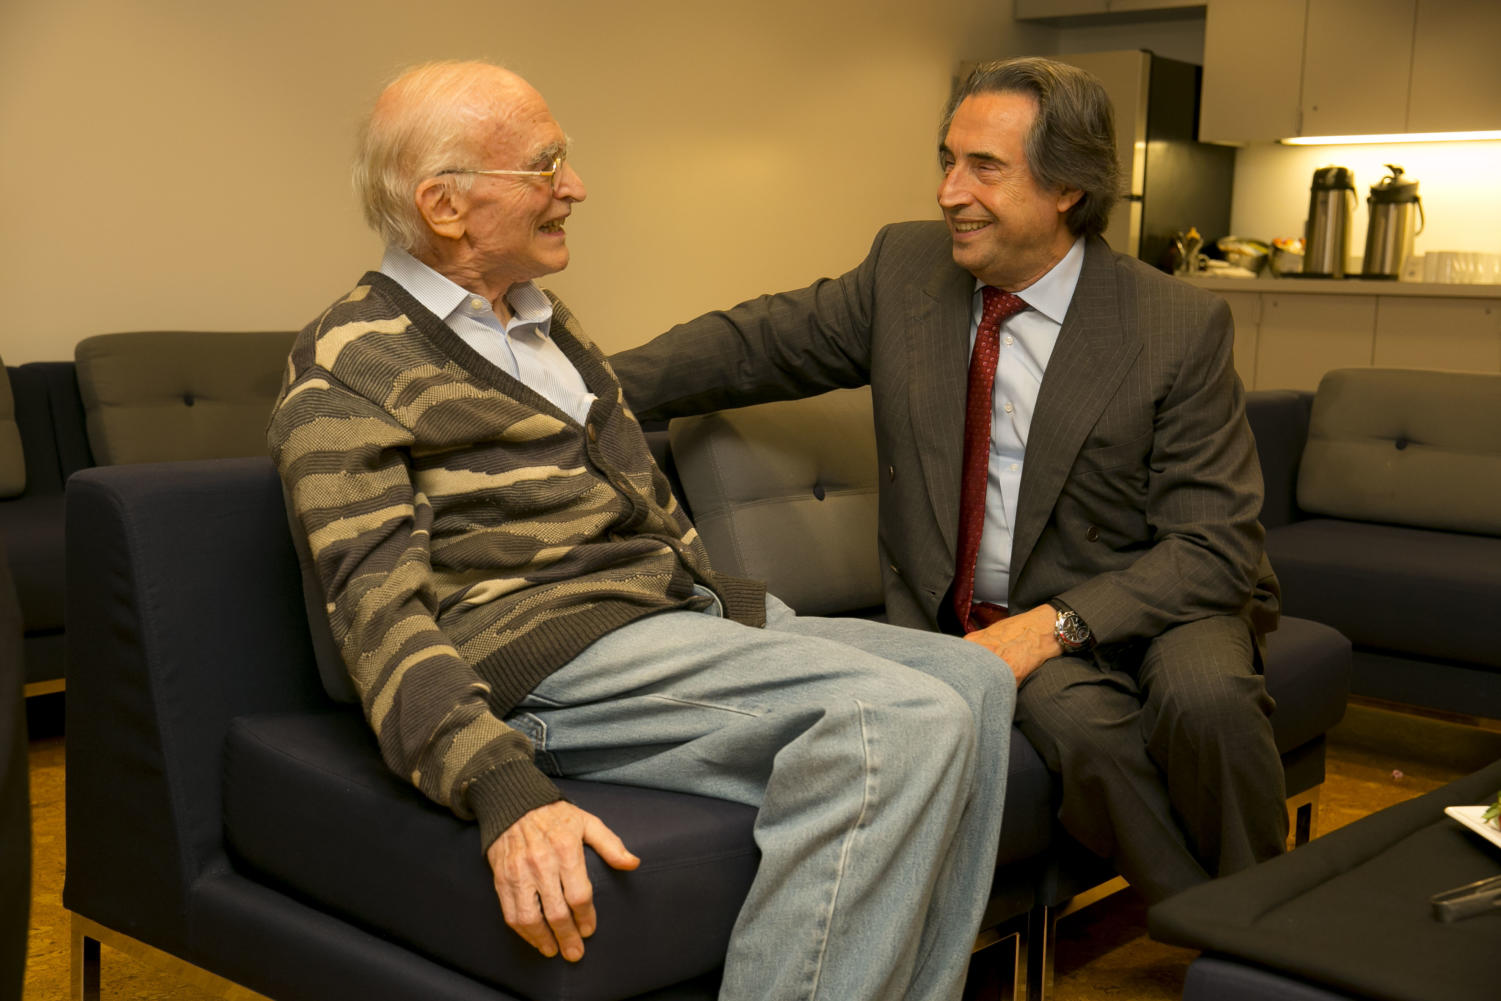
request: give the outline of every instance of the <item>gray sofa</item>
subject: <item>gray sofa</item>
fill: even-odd
[[[1248,409],[1268,487],[1263,517],[1269,555],[1283,585],[1285,612],[1334,626],[1353,642],[1352,692],[1361,696],[1495,719],[1501,718],[1501,648],[1493,629],[1501,602],[1501,375],[1388,369],[1347,369],[1328,372],[1315,393],[1283,391],[1250,394]]]
[[[294,333],[165,331],[102,334],[79,341],[72,362],[36,362],[8,368],[0,386],[0,540],[6,548],[22,611],[27,696],[58,692],[65,686],[64,581],[64,485],[74,472],[94,465],[264,455],[264,428]]]

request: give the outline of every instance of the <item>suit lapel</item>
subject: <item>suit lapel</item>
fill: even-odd
[[[1011,577],[1013,589],[1051,513],[1080,448],[1140,350],[1132,304],[1124,302],[1114,274],[1113,252],[1097,237],[1087,241],[1083,268],[1042,382],[1030,427],[1013,534]]]
[[[974,277],[953,263],[945,243],[945,253],[925,283],[914,282],[909,291],[909,335],[906,339],[913,432],[931,506],[950,555],[956,550],[965,402],[968,377],[969,345],[968,338]]]

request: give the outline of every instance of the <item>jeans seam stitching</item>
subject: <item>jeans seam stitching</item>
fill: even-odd
[[[651,693],[647,698],[683,705],[732,713],[749,718],[760,718],[764,713],[741,709],[736,707],[656,693]]]
[[[852,848],[853,839],[865,820],[870,802],[874,768],[869,743],[866,721],[867,707],[857,698],[853,703],[857,706],[865,779],[860,809],[844,840],[826,913],[822,939],[816,960],[812,986],[808,995],[810,999],[815,997],[820,985],[823,961],[826,954],[832,927],[833,914],[836,908],[844,874]]]

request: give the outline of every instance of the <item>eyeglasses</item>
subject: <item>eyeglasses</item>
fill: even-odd
[[[567,156],[566,152],[556,156],[547,170],[485,169],[453,168],[440,171],[438,175],[455,174],[464,174],[543,177],[549,179],[552,189],[556,191],[561,170]]]

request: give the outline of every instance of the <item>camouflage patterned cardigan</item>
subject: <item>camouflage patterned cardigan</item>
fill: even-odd
[[[535,392],[483,359],[393,280],[372,273],[299,334],[267,434],[296,522],[306,531],[335,637],[388,766],[463,818],[479,818],[483,848],[525,812],[560,798],[557,789],[533,764],[530,743],[501,720],[536,684],[604,634],[656,611],[704,606],[694,583],[714,589],[731,618],[758,626],[765,619],[762,586],[713,573],[694,527],[678,507],[603,356],[556,299],[552,335],[597,398],[583,427]]]

